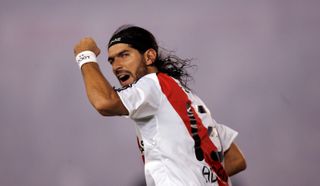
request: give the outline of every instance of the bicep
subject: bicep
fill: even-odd
[[[228,160],[232,161],[238,159],[244,159],[244,157],[241,152],[238,146],[239,145],[237,145],[234,143],[233,142],[230,146],[230,148],[225,151],[225,159]]]
[[[113,96],[113,98],[104,103],[102,101],[101,106],[97,106],[96,108],[101,115],[106,116],[126,115],[130,114],[129,113],[127,109],[121,100],[118,94],[116,92]]]
[[[128,114],[127,110],[122,103],[118,95],[108,81],[102,74],[98,65],[94,63],[87,63],[81,68],[85,85],[88,98],[93,107],[101,114],[105,116],[122,115]]]
[[[239,147],[234,143],[232,143],[229,149],[225,151],[224,158],[225,158],[224,160],[225,168],[229,176],[231,176],[245,169],[246,169],[246,163],[245,158]]]

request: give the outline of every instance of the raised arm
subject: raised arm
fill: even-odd
[[[124,115],[129,115],[127,110],[121,101],[117,93],[116,92],[104,76],[100,70],[99,66],[95,61],[85,63],[81,66],[81,70],[83,78],[85,85],[87,95],[90,102],[97,111],[101,114],[105,116]],[[89,37],[81,39],[79,43],[74,46],[74,52],[75,56],[85,51],[92,51],[97,57],[100,53],[100,50],[93,39]]]

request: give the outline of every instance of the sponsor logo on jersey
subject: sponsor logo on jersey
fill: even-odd
[[[203,166],[202,170],[202,174],[205,179],[206,183],[213,183],[217,181],[217,178],[213,170],[210,168],[206,166]]]

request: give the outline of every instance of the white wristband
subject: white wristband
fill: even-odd
[[[78,63],[80,70],[82,66],[82,65],[86,63],[93,62],[97,63],[97,59],[95,53],[91,51],[87,50],[86,51],[80,52],[80,53],[76,55],[76,62]]]

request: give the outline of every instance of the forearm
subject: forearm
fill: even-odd
[[[110,84],[105,78],[101,72],[97,63],[96,56],[100,55],[100,50],[93,39],[89,37],[84,37],[86,38],[81,39],[79,43],[75,45],[74,49],[74,53],[76,57],[76,60],[81,69],[82,74],[84,81],[87,94],[90,102],[99,113],[106,116],[121,115],[128,114],[128,111],[122,103],[118,95]]]
[[[110,84],[105,78],[100,70],[100,69],[97,63],[88,63],[84,65],[83,65],[81,69],[82,74],[84,81],[87,95],[90,102],[97,111],[103,115],[119,115],[124,114],[126,113],[122,106],[118,106],[122,104],[118,95]]]

